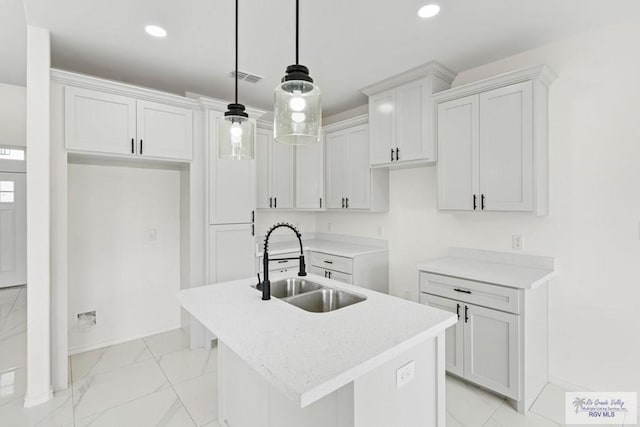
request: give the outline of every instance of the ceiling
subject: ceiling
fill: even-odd
[[[417,19],[416,10],[428,0],[338,0],[306,1],[301,2],[301,63],[310,67],[311,74],[322,90],[325,116],[365,104],[367,99],[358,91],[362,87],[434,59],[456,71],[462,71],[582,31],[611,23],[630,16],[640,16],[640,1],[631,0],[439,0],[443,12],[430,20]],[[120,0],[98,1],[76,0],[25,0],[27,23],[49,29],[52,34],[52,64],[57,67],[182,94],[189,91],[226,99],[232,99],[233,81],[227,76],[233,67],[233,0]],[[287,66],[294,61],[294,0],[240,0],[240,69],[265,77],[257,84],[240,82],[240,102],[265,109],[271,109],[274,89]],[[154,39],[144,33],[143,27],[151,23],[165,27],[169,35],[164,39]],[[14,4],[17,0],[0,0],[4,4]]]
[[[0,83],[4,83],[23,86],[26,86],[26,39],[27,41],[25,13],[22,0],[0,0]]]

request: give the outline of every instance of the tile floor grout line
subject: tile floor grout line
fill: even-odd
[[[185,411],[193,423],[195,427],[199,427],[199,424],[195,420],[187,407],[175,389],[174,385],[169,379],[167,375],[163,369],[155,355],[151,350],[147,342],[143,338],[143,341],[148,350],[151,354],[154,360],[162,373],[165,377],[176,397],[180,402]]]
[[[500,403],[483,424],[483,427],[486,426],[487,423],[492,420],[492,419],[500,408],[506,403],[506,399],[502,399]]]
[[[72,369],[71,357],[73,356],[69,356],[68,361],[69,371],[69,375],[71,380],[71,384],[68,385],[71,389],[71,397],[72,417],[72,426],[75,427],[75,394],[73,384],[74,384],[73,367]]]

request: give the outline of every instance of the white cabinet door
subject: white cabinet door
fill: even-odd
[[[489,91],[480,95],[480,153],[479,158],[480,182],[480,192],[485,198],[485,210],[510,211],[533,211],[533,126],[532,103],[532,82],[529,81]]]
[[[319,143],[296,147],[296,155],[295,166],[296,174],[295,187],[296,191],[295,198],[295,207],[298,209],[321,209],[325,207],[324,192],[324,141]]]
[[[427,82],[424,78],[401,86],[396,89],[396,110],[397,148],[395,161],[399,162],[423,159],[433,158],[433,154],[429,152],[428,145],[429,140],[427,132]]]
[[[193,110],[146,101],[137,100],[137,126],[138,154],[146,156],[185,160],[191,160],[193,148]]]
[[[271,182],[270,168],[269,164],[270,160],[270,149],[272,138],[272,133],[270,130],[258,129],[256,133],[256,157],[257,179],[257,208],[263,209],[272,207],[272,200],[273,196],[270,194]],[[271,207],[269,203],[271,197]]]
[[[271,160],[270,167],[272,179],[271,178],[272,188],[271,193],[274,198],[272,207],[280,209],[290,209],[294,207],[294,151],[295,147],[291,145],[271,142]]]
[[[343,283],[352,284],[352,275],[344,273],[333,271],[329,271],[329,275],[328,273],[329,278]]]
[[[231,225],[215,225],[209,227],[209,283],[216,283],[223,282],[251,277],[255,275],[255,257],[256,253],[255,238],[253,234],[252,224],[233,224]]]
[[[464,375],[463,365],[464,361],[464,320],[461,315],[464,308],[462,303],[457,301],[422,293],[421,296],[421,303],[440,309],[454,313],[458,315],[458,321],[455,325],[448,328],[445,333],[445,350],[446,370],[461,377]]]
[[[370,165],[378,165],[389,164],[395,156],[395,151],[392,156],[391,150],[395,150],[396,145],[396,94],[395,90],[390,90],[374,95],[369,98],[369,112],[370,138]]]
[[[348,129],[346,132],[344,163],[344,191],[346,204],[345,208],[362,209],[370,209],[371,182],[371,173],[368,158],[369,142],[368,129],[368,125],[361,125]]]
[[[256,191],[255,160],[234,160],[218,159],[217,131],[218,122],[222,119],[222,114],[210,111],[209,122],[210,133],[209,150],[209,208],[210,224],[251,223],[256,200]]]
[[[465,321],[464,342],[464,377],[480,385],[496,391],[516,400],[520,399],[519,392],[519,359],[518,355],[519,343],[519,316],[477,306],[465,304],[465,313],[460,314]]]
[[[326,207],[329,209],[340,209],[344,207],[344,171],[345,167],[344,162],[344,155],[346,135],[341,131],[330,133],[326,135],[326,157],[327,161],[326,166]]]
[[[439,104],[437,109],[438,159],[438,209],[463,210],[472,210],[479,208],[478,173],[478,96],[473,95],[467,97]]]
[[[77,150],[117,154],[129,154],[133,155],[137,153],[136,132],[136,101],[132,98],[68,86],[65,89],[65,147],[70,150]]]
[[[17,172],[0,172],[0,288],[27,284],[27,248],[26,241],[27,231],[26,192],[26,174]]]

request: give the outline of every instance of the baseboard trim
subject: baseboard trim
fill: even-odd
[[[24,408],[30,408],[47,402],[53,398],[53,394],[52,387],[49,387],[49,391],[36,396],[30,396],[29,392],[26,393],[24,403]]]
[[[141,333],[125,337],[90,345],[73,348],[69,348],[69,356],[110,346],[124,343],[130,341],[143,338],[161,333],[168,332],[177,329],[181,329],[180,321],[178,323],[172,326],[162,328],[155,330],[146,331]]]
[[[593,391],[592,388],[579,385],[573,383],[557,377],[549,375],[548,379],[548,383],[561,387],[569,391],[580,392],[586,392]]]

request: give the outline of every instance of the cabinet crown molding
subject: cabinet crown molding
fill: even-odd
[[[501,74],[488,78],[448,89],[437,93],[433,95],[433,100],[437,103],[445,102],[454,99],[522,82],[526,81],[535,80],[540,82],[549,87],[553,81],[557,78],[557,74],[545,65],[539,65],[537,66],[525,68],[514,71]]]
[[[322,128],[323,133],[327,133],[345,129],[356,126],[366,124],[368,123],[368,114],[362,114],[339,122],[338,122],[327,125]]]
[[[362,88],[361,91],[368,96],[370,96],[383,91],[394,88],[398,86],[430,75],[434,75],[450,83],[453,82],[457,74],[451,70],[436,61],[431,61],[429,62],[378,82]]]
[[[174,94],[157,90],[137,86],[69,71],[52,68],[50,71],[51,80],[61,84],[108,93],[136,98],[137,99],[161,103],[194,110],[200,110],[201,108],[197,101],[193,100]]]

